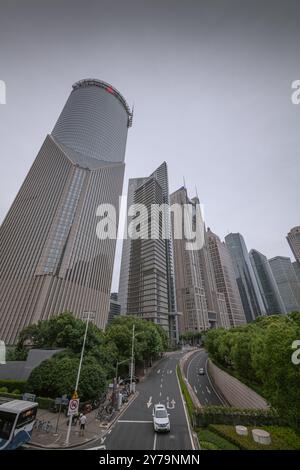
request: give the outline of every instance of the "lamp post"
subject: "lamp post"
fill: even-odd
[[[129,359],[124,359],[126,360],[118,361],[116,363],[115,382],[114,387],[114,400],[115,406],[118,402],[117,401],[118,381],[118,369],[119,365],[124,364],[122,363],[128,362],[131,360]]]
[[[132,394],[133,388],[133,376],[134,358],[134,352],[135,338],[139,335],[143,333],[144,332],[135,333],[135,324],[133,324],[132,333],[132,339],[131,358],[131,362],[130,381],[130,391]]]
[[[76,383],[74,391],[74,395],[77,395],[77,393],[80,377],[83,359],[88,329],[88,327],[90,319],[96,318],[95,317],[95,312],[83,312],[83,319],[86,319],[86,325],[84,337],[82,346],[80,360],[77,375]],[[69,443],[70,436],[72,423],[72,415],[70,415],[66,438],[65,445],[68,445]]]

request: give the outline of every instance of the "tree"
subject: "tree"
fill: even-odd
[[[44,361],[32,371],[28,380],[27,385],[28,390],[40,396],[55,398],[65,394],[70,395],[74,391],[79,363],[79,359],[64,353],[61,353],[48,360]],[[82,367],[78,390],[79,397],[83,400],[98,398],[102,394],[106,387],[106,373],[93,356],[89,356],[84,359]]]
[[[70,312],[66,312],[59,315],[53,316],[48,320],[40,321],[36,324],[30,325],[22,330],[19,336],[17,347],[19,349],[24,349],[28,345],[34,348],[67,348],[76,353],[81,352],[82,340],[84,335],[86,324],[84,321],[76,318]],[[90,322],[86,342],[86,351],[88,351],[96,346],[99,346],[104,340],[103,332]]]

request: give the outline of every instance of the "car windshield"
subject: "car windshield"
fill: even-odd
[[[162,410],[157,410],[156,413],[156,418],[165,418],[167,417],[167,413],[166,410],[160,409]]]

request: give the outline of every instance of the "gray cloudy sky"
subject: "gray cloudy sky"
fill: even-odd
[[[168,163],[171,192],[182,185],[184,175],[189,193],[193,197],[195,185],[204,207],[206,223],[223,238],[229,231],[239,231],[244,235],[248,248],[256,248],[268,256],[291,255],[285,237],[291,227],[300,224],[299,206],[300,194],[300,131],[300,107],[291,103],[291,82],[300,78],[300,1],[208,0],[121,0],[117,1],[39,0],[0,0],[0,78],[7,84],[7,105],[0,105],[1,186],[0,221],[4,218],[47,133],[51,131],[75,81],[83,78],[94,77],[110,82],[120,90],[130,104],[135,103],[134,126],[129,132],[126,159],[125,190],[128,178],[148,175],[165,159]],[[113,285],[114,290],[118,284],[117,261]]]

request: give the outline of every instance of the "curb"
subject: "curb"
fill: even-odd
[[[27,444],[28,448],[32,447],[32,449],[37,448],[45,450],[63,450],[75,448],[80,447],[89,443],[96,441],[100,438],[105,436],[107,431],[108,431],[123,414],[132,403],[137,397],[139,394],[137,391],[128,401],[125,406],[115,417],[107,426],[100,426],[98,427],[104,431],[106,431],[103,436],[99,436],[91,438],[83,442],[66,446],[62,445],[58,446],[50,446],[39,444],[32,442],[31,442]]]

